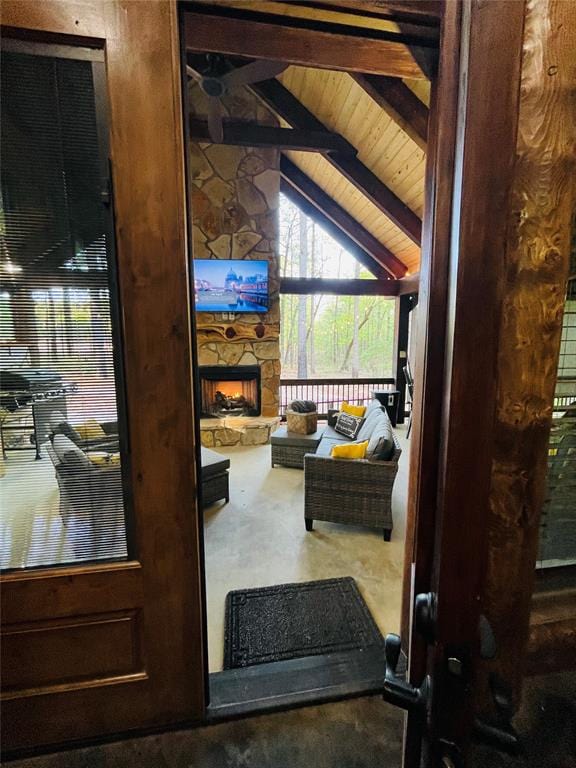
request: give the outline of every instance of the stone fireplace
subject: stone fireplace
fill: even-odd
[[[230,259],[267,260],[269,264],[269,296],[268,311],[264,313],[220,313],[198,312],[196,318],[198,361],[200,367],[229,369],[255,367],[259,369],[260,384],[256,406],[260,415],[238,416],[223,416],[228,425],[222,425],[222,413],[220,420],[203,418],[201,422],[201,435],[204,445],[232,445],[236,442],[259,443],[253,431],[247,438],[247,430],[255,428],[254,423],[242,424],[242,437],[236,441],[231,434],[216,434],[215,430],[230,426],[230,419],[235,418],[234,427],[240,429],[238,418],[258,420],[268,434],[278,423],[280,371],[279,333],[280,329],[278,247],[278,212],[280,189],[279,150],[272,148],[257,148],[189,142],[189,165],[191,182],[191,209],[194,259]],[[260,124],[278,125],[277,118],[244,88],[238,88],[224,96],[223,105],[229,117]],[[207,113],[206,98],[198,86],[191,86],[191,103],[195,116],[205,120]],[[241,408],[241,403],[234,403],[234,394],[251,399],[244,389],[227,386],[219,390],[228,401],[230,411]],[[206,417],[215,406],[211,403],[202,405],[202,415]]]
[[[200,366],[199,371],[201,395],[201,416],[221,418],[244,416],[260,416],[260,368],[257,364],[253,366]]]

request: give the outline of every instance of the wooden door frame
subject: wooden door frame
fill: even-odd
[[[433,469],[426,474],[428,499],[432,491],[431,481],[438,463],[438,442],[436,437],[440,422],[440,413],[443,400],[441,384],[443,366],[437,364],[442,362],[444,353],[445,311],[448,292],[445,280],[448,265],[447,250],[449,239],[449,229],[435,225],[435,217],[442,218],[442,224],[448,221],[451,202],[452,174],[455,137],[455,123],[451,120],[444,122],[438,120],[438,113],[443,109],[449,110],[458,98],[457,68],[453,67],[452,46],[458,44],[459,26],[459,1],[448,2],[451,9],[448,23],[444,23],[447,44],[442,57],[443,40],[441,32],[440,45],[440,59],[446,60],[442,69],[446,70],[434,101],[438,108],[434,119],[430,109],[429,125],[440,122],[441,130],[441,140],[432,137],[429,128],[428,141],[428,153],[433,146],[437,162],[441,164],[441,173],[435,173],[431,164],[427,162],[425,201],[429,195],[434,202],[426,207],[426,212],[431,211],[424,219],[422,251],[426,244],[430,252],[434,254],[434,266],[426,273],[425,282],[420,278],[418,304],[425,297],[427,306],[429,294],[433,294],[432,311],[427,319],[434,325],[430,343],[432,352],[426,359],[435,377],[435,383],[424,390],[420,405],[429,416],[434,415],[434,422],[426,420],[427,452],[418,460],[429,462]],[[186,40],[193,35],[193,28],[186,25],[186,17],[190,16],[198,21],[210,21],[214,23],[220,15],[226,20],[228,7],[213,5],[212,12],[204,16],[196,3],[189,12],[184,1],[181,5],[181,48],[182,62],[186,62]],[[240,55],[245,37],[238,37],[234,29],[227,23],[231,35],[227,39],[224,31],[219,29],[219,39],[225,43],[229,40],[234,53]],[[274,26],[277,36],[285,28],[293,32],[279,17]],[[203,553],[201,565],[203,590],[207,590]],[[315,53],[310,53],[310,66],[320,67]],[[280,52],[276,49],[274,55],[276,60],[283,60],[285,45]],[[419,425],[416,417],[413,427],[413,436],[419,435]],[[407,531],[414,533],[415,527],[409,518],[407,522]],[[189,249],[192,250],[191,221],[189,216]],[[404,594],[402,612],[411,603]],[[204,669],[208,669],[207,646],[204,652]],[[426,541],[433,546],[433,536],[428,534]],[[404,573],[404,588],[411,575]],[[184,125],[188,124],[186,111],[183,115]],[[369,49],[370,39],[364,42],[365,49]],[[199,540],[203,541],[203,531],[198,531]],[[211,40],[212,52],[218,49]],[[342,69],[335,61],[333,69]],[[285,53],[287,62],[291,61],[289,53]],[[205,622],[204,632],[207,637],[208,628]],[[413,288],[418,292],[418,280]],[[196,350],[194,350],[194,365],[196,365]],[[187,79],[183,74],[183,88]],[[422,569],[422,573],[428,573],[430,569]],[[419,322],[420,335],[423,324]],[[257,23],[256,19],[245,24]],[[435,76],[432,80],[433,86],[437,79]],[[208,38],[204,30],[203,39]],[[411,468],[410,477],[414,474]]]

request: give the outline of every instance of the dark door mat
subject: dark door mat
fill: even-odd
[[[383,645],[383,638],[362,597],[353,578],[347,577],[234,591],[227,594],[224,648],[224,669],[232,669],[309,656],[354,650]]]

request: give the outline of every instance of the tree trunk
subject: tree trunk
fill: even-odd
[[[341,367],[341,371],[344,371],[348,362],[351,353],[353,348],[354,340],[354,336],[349,343],[346,349],[342,363]],[[364,316],[362,320],[358,325],[358,332],[368,321],[373,310],[375,305],[373,304],[366,309]]]
[[[360,360],[359,339],[359,316],[360,296],[354,296],[353,301],[353,327],[352,350],[352,369],[351,373],[353,379],[359,377]],[[355,263],[354,278],[358,279],[360,270],[359,262]]]
[[[298,321],[298,378],[307,378],[308,374],[307,365],[307,328],[306,324],[307,316],[307,297],[304,295],[299,296]],[[300,277],[306,277],[308,257],[307,222],[305,214],[299,211],[299,253]]]
[[[309,370],[314,375],[315,367],[314,333],[314,326],[317,308],[315,306],[317,299],[314,295],[310,295],[310,319],[308,331],[309,341]],[[316,230],[314,220],[311,223],[311,251],[310,256],[311,260],[310,269],[310,273],[311,277],[315,277],[315,270]]]

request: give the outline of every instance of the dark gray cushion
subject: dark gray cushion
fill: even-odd
[[[270,440],[271,444],[298,447],[310,447],[310,452],[314,452],[316,446],[320,440],[324,432],[324,427],[320,428],[314,433],[306,435],[294,432],[289,432],[286,427],[280,427],[272,434]]]
[[[201,462],[202,478],[205,479],[208,477],[220,474],[230,467],[230,459],[202,446],[201,449]]]
[[[386,414],[382,413],[374,427],[368,445],[366,455],[367,459],[387,461],[391,459],[395,448],[391,423]]]

